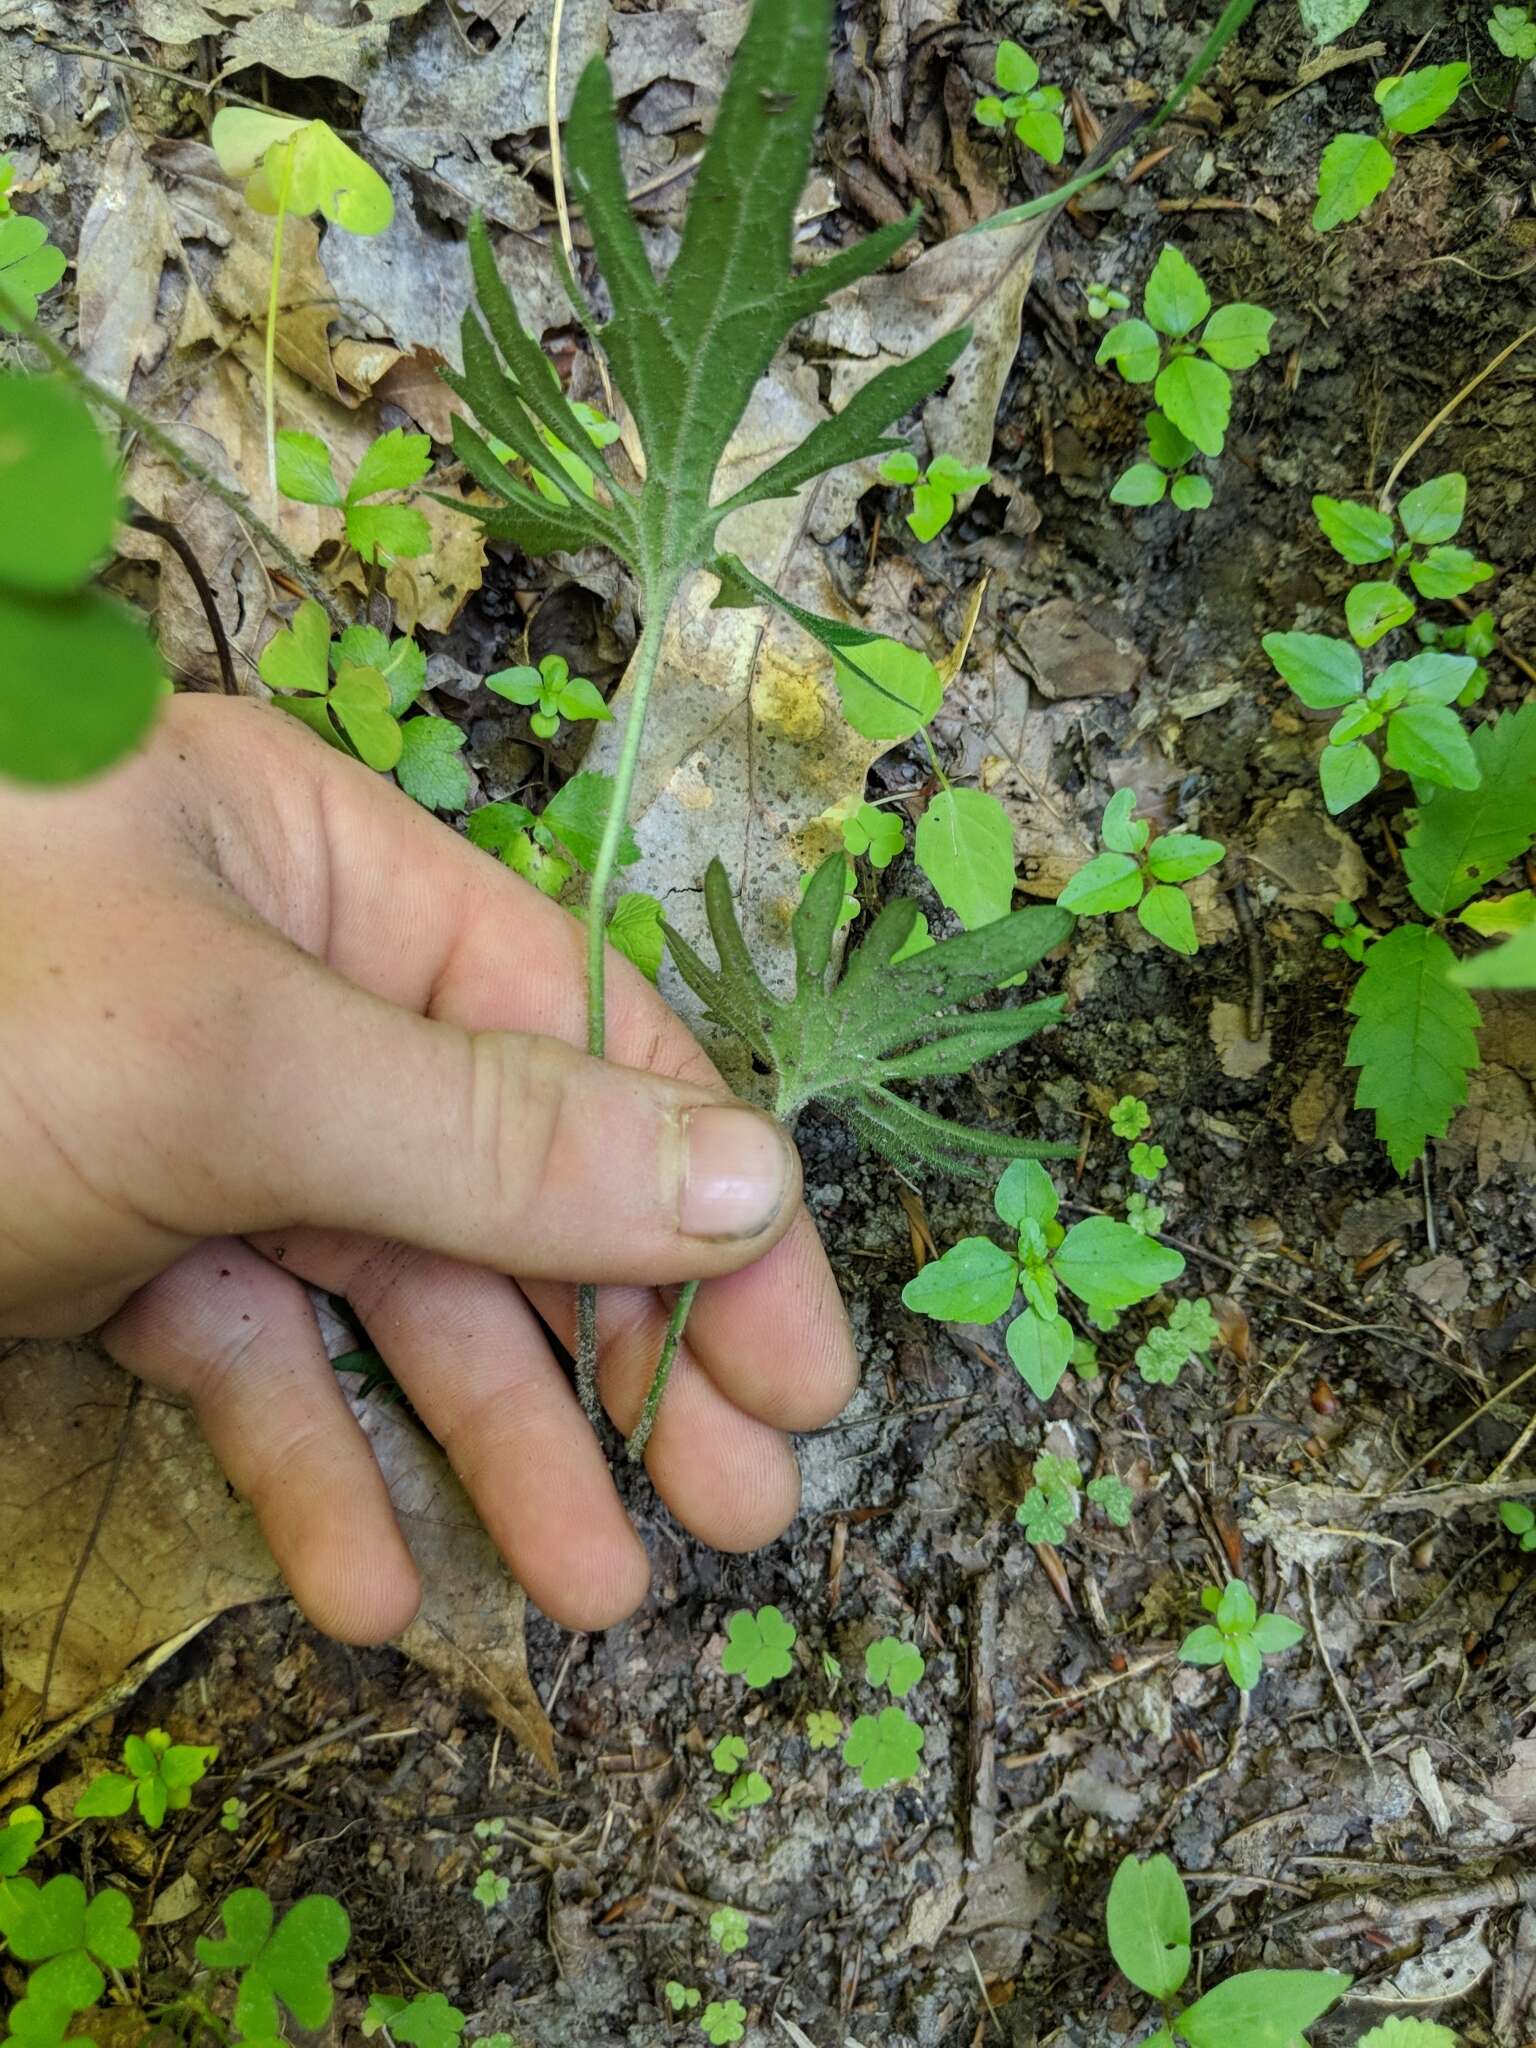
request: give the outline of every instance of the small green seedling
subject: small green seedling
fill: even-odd
[[[1111,1473],[1102,1475],[1090,1481],[1086,1489],[1086,1498],[1101,1510],[1112,1524],[1118,1527],[1127,1527],[1131,1524],[1134,1499],[1134,1493],[1130,1485],[1116,1474]]]
[[[519,705],[536,707],[530,720],[531,729],[541,740],[555,737],[562,720],[611,722],[612,714],[596,686],[586,677],[571,677],[567,661],[557,654],[546,654],[537,667],[521,666],[499,671],[484,677],[485,687],[506,700]]]
[[[1041,1401],[1050,1399],[1071,1361],[1074,1343],[1073,1328],[1058,1311],[1058,1287],[1063,1287],[1083,1301],[1097,1328],[1114,1328],[1120,1310],[1149,1297],[1184,1271],[1182,1254],[1107,1216],[1090,1216],[1066,1231],[1056,1220],[1060,1196],[1043,1166],[1017,1160],[1003,1175],[993,1199],[998,1216],[1018,1233],[1016,1253],[983,1236],[963,1239],[925,1267],[903,1288],[903,1304],[938,1321],[986,1324],[1001,1318],[1022,1290],[1025,1305],[1007,1329],[1006,1346],[1023,1379]]]
[[[122,1746],[124,1773],[106,1772],[95,1777],[75,1803],[75,1818],[120,1817],[135,1803],[146,1826],[158,1830],[169,1812],[188,1808],[192,1788],[197,1785],[218,1753],[216,1746],[174,1744],[164,1730],[150,1729],[145,1737],[129,1735]]]
[[[482,1852],[482,1867],[472,1888],[472,1895],[487,1915],[506,1902],[510,1894],[510,1879],[493,1869],[505,1832],[505,1824],[499,1817],[492,1817],[475,1822],[473,1832]]]
[[[1208,1299],[1176,1302],[1166,1323],[1154,1327],[1133,1355],[1141,1377],[1146,1384],[1175,1384],[1186,1363],[1206,1364],[1220,1337],[1220,1328]]]
[[[1452,707],[1477,665],[1471,656],[1427,651],[1389,666],[1367,685],[1359,652],[1350,643],[1329,636],[1295,632],[1265,634],[1262,644],[1279,674],[1308,708],[1338,711],[1319,760],[1319,777],[1327,810],[1340,815],[1373,791],[1381,778],[1381,764],[1367,740],[1384,729],[1383,755],[1388,765],[1412,777],[1415,784],[1469,791],[1479,786],[1481,769],[1465,728]]]
[[[1213,311],[1209,293],[1189,261],[1171,246],[1163,248],[1144,289],[1144,318],[1122,321],[1104,334],[1095,358],[1100,365],[1114,363],[1127,383],[1153,383],[1157,404],[1166,423],[1208,457],[1221,454],[1232,406],[1230,372],[1250,368],[1269,352],[1273,313],[1251,304],[1233,303]]]
[[[1208,1587],[1202,1592],[1201,1603],[1214,1620],[1193,1630],[1179,1647],[1179,1661],[1198,1666],[1223,1664],[1239,1691],[1248,1692],[1260,1681],[1263,1657],[1281,1653],[1302,1639],[1305,1632],[1295,1621],[1275,1613],[1260,1614],[1250,1590],[1241,1580],[1229,1580],[1224,1590]]]
[[[1376,935],[1362,921],[1353,904],[1343,899],[1335,903],[1332,913],[1333,930],[1323,936],[1321,943],[1325,949],[1342,951],[1349,960],[1357,964],[1363,962],[1368,947]]]
[[[668,1980],[664,1987],[664,1995],[668,2005],[675,2014],[697,2009],[701,2003],[701,1993],[697,1988],[684,1986],[679,1980]]]
[[[1536,24],[1527,8],[1521,6],[1502,5],[1495,7],[1486,24],[1490,37],[1503,55],[1520,63],[1528,63],[1536,59]]]
[[[843,1738],[844,1728],[841,1716],[831,1710],[813,1710],[806,1717],[806,1738],[811,1751],[823,1751],[836,1748]]]
[[[427,714],[402,722],[426,685],[426,655],[406,637],[391,641],[379,628],[351,625],[332,644],[328,617],[319,602],[306,599],[263,649],[257,667],[274,694],[274,702],[335,747],[380,772],[394,771],[401,788],[428,809],[461,809],[470,795],[469,771],[457,757],[466,735],[455,722]]]
[[[1464,519],[1467,484],[1462,473],[1446,473],[1428,480],[1403,497],[1395,518],[1377,507],[1318,494],[1311,499],[1313,512],[1335,552],[1352,565],[1390,564],[1390,578],[1362,581],[1347,593],[1345,607],[1350,634],[1358,646],[1367,649],[1391,631],[1413,619],[1418,605],[1413,594],[1399,587],[1396,579],[1405,571],[1421,598],[1455,600],[1495,575],[1495,568],[1463,547],[1449,545]],[[1465,646],[1468,627],[1436,630],[1435,643],[1451,650],[1450,632]],[[1473,636],[1485,653],[1493,651],[1492,617]]]
[[[1498,640],[1494,612],[1485,608],[1470,619],[1453,626],[1421,617],[1415,624],[1415,632],[1422,645],[1453,653],[1466,653],[1479,663],[1456,701],[1464,708],[1480,701],[1486,692],[1489,678],[1483,663],[1496,651]]]
[[[1523,1501],[1507,1500],[1499,1503],[1499,1515],[1505,1529],[1520,1539],[1520,1549],[1527,1552],[1536,1551],[1536,1512]]]
[[[1168,1165],[1168,1156],[1161,1144],[1138,1141],[1128,1147],[1127,1158],[1131,1170],[1136,1177],[1150,1183],[1156,1181]]]
[[[237,1796],[231,1796],[223,1801],[220,1812],[219,1827],[232,1835],[238,1834],[249,1816],[249,1805]]]
[[[382,2032],[389,2039],[410,2048],[458,2048],[467,2014],[450,2003],[441,1991],[407,1996],[374,1993],[369,1998],[360,2027],[366,2039]]]
[[[1128,1981],[1162,2006],[1164,2026],[1147,2040],[1146,2048],[1172,2048],[1175,2039],[1191,2048],[1299,2048],[1306,2029],[1348,1989],[1352,1979],[1338,1972],[1267,1970],[1244,1972],[1219,1982],[1182,2010],[1179,1995],[1192,1965],[1192,1925],[1187,1893],[1174,1863],[1162,1854],[1141,1862],[1127,1854],[1117,1870],[1109,1892],[1106,1916],[1108,1942],[1116,1963]]]
[[[305,432],[283,431],[276,436],[277,487],[284,496],[294,501],[337,508],[343,513],[346,538],[365,564],[419,556],[431,550],[432,534],[425,515],[413,506],[368,502],[387,493],[411,490],[425,478],[432,464],[430,436],[394,429],[375,439],[363,455],[344,493],[334,474],[329,450],[319,438]]]
[[[884,1687],[894,1698],[905,1699],[924,1676],[925,1662],[917,1646],[893,1636],[886,1636],[869,1645],[865,1657],[865,1678],[872,1687]]]
[[[904,843],[904,831],[900,813],[865,802],[849,817],[844,820],[841,828],[844,845],[850,855],[866,857],[875,871],[883,871],[902,850]]]
[[[0,1830],[0,1881],[16,1876],[27,1864],[42,1838],[45,1828],[43,1813],[34,1806],[23,1804],[13,1808],[7,1816],[5,1825]]]
[[[1140,925],[1154,938],[1185,957],[1194,957],[1199,947],[1190,902],[1181,885],[1206,872],[1224,857],[1225,846],[1181,829],[1152,838],[1150,821],[1134,819],[1135,793],[1128,787],[1117,792],[1102,814],[1100,835],[1105,850],[1073,875],[1057,897],[1058,906],[1080,917],[1104,915],[1135,908]]]
[[[1355,2048],[1460,2048],[1460,2038],[1453,2029],[1437,2022],[1394,2014],[1362,2036]]]
[[[734,1821],[755,1809],[771,1803],[773,1796],[772,1788],[766,1778],[758,1771],[744,1771],[737,1775],[726,1790],[710,1802],[710,1811],[721,1820]]]
[[[1080,1468],[1075,1460],[1045,1452],[1034,1461],[1032,1484],[1016,1512],[1016,1521],[1023,1529],[1030,1544],[1059,1545],[1064,1539],[1068,1530],[1079,1518],[1078,1492],[1082,1477]]]
[[[1127,1094],[1117,1100],[1110,1112],[1110,1127],[1114,1134],[1129,1143],[1136,1140],[1150,1128],[1151,1116],[1149,1107],[1143,1099]]]
[[[540,420],[534,424],[540,440],[553,456],[564,480],[569,479],[586,498],[595,499],[597,480],[595,469]],[[583,429],[588,443],[597,450],[607,447],[620,437],[621,427],[592,406],[578,400],[569,400],[570,413]],[[551,504],[562,505],[568,502],[566,490],[536,467],[528,466],[527,472],[537,492]],[[506,463],[514,459],[515,450],[493,438],[488,442],[499,459]],[[560,391],[560,381],[553,363],[545,361],[554,388]]]
[[[708,1923],[710,1938],[723,1955],[728,1957],[745,1949],[749,1939],[749,1924],[745,1913],[733,1906],[724,1906],[712,1912]]]
[[[1144,1235],[1155,1237],[1161,1232],[1167,1213],[1164,1206],[1157,1203],[1144,1193],[1138,1191],[1130,1194],[1126,1200],[1126,1220],[1129,1227]]]
[[[0,1933],[16,1962],[33,1965],[23,2002],[28,2020],[52,2011],[64,2014],[93,2007],[106,1988],[105,1970],[130,1970],[139,1960],[141,1941],[132,1928],[133,1905],[123,1892],[107,1888],[89,1899],[80,1878],[64,1873],[41,1885],[21,1875],[0,1883]],[[37,2031],[18,2026],[14,2009],[7,2020],[14,2037]]]
[[[706,2038],[717,2048],[723,2048],[744,2038],[746,2014],[745,2008],[735,1998],[724,2002],[713,2001],[706,2007],[699,2024]]]
[[[1430,127],[1450,109],[1470,75],[1470,66],[1462,61],[1422,68],[1377,82],[1374,94],[1384,124],[1380,137],[1348,131],[1329,142],[1320,161],[1312,227],[1320,233],[1358,218],[1391,183],[1397,163],[1384,137],[1416,134]]]
[[[949,455],[935,456],[924,473],[909,450],[888,455],[880,465],[879,473],[886,482],[913,488],[913,505],[906,517],[909,528],[923,543],[933,539],[949,524],[959,495],[987,484],[991,479],[990,468],[965,466]]]
[[[969,932],[1009,916],[1017,883],[1013,820],[999,799],[985,791],[945,787],[931,798],[916,826],[914,860],[945,906],[954,913]]]
[[[472,843],[495,855],[549,896],[557,896],[578,868],[590,874],[596,857],[606,805],[611,801],[612,778],[597,771],[582,771],[565,782],[538,817],[524,806],[510,801],[487,803],[470,814],[465,830]],[[627,829],[617,855],[617,866],[631,865],[640,858],[640,848]],[[617,934],[610,922],[609,939],[621,947],[634,933]]]
[[[727,1623],[728,1642],[722,1657],[722,1670],[727,1676],[740,1675],[751,1689],[763,1689],[791,1671],[797,1631],[776,1605],[767,1605],[755,1611],[739,1610],[730,1616]]]
[[[1112,312],[1128,310],[1130,303],[1129,297],[1119,288],[1095,281],[1086,284],[1085,291],[1088,315],[1096,321],[1104,320]]]
[[[250,2042],[271,2042],[280,2036],[279,2002],[302,2028],[319,2029],[330,2017],[333,2001],[329,1967],[344,1954],[351,1935],[348,1916],[334,1898],[316,1893],[289,1905],[279,1922],[267,1894],[253,1886],[234,1891],[222,1903],[224,1938],[199,1937],[195,1944],[196,1957],[205,1969],[238,1975],[239,1983],[231,2018],[240,2036]]]
[[[986,95],[977,100],[974,111],[978,123],[996,130],[1011,125],[1016,137],[1051,166],[1059,164],[1065,151],[1065,133],[1060,111],[1065,97],[1059,88],[1039,86],[1040,70],[1038,63],[1018,43],[1004,39],[997,48],[993,75],[1004,96]]]
[[[39,298],[59,282],[67,265],[63,252],[48,241],[45,224],[13,210],[8,195],[16,173],[10,161],[0,157],[0,290],[8,304],[0,302],[0,332],[18,333],[19,319],[36,320]]]
[[[889,1705],[877,1715],[859,1715],[843,1744],[843,1761],[858,1772],[864,1789],[877,1792],[892,1784],[906,1782],[918,1775],[925,1738],[923,1728],[898,1707]]]
[[[341,228],[364,237],[385,232],[393,217],[393,199],[385,180],[322,120],[302,121],[253,109],[225,106],[214,116],[209,137],[224,174],[245,178],[245,199],[255,212],[275,217],[266,324],[264,390],[269,479],[275,497],[278,487],[274,392],[276,334],[285,219],[289,214],[304,218],[318,212]]]
[[[830,1651],[825,1649],[821,1653],[820,1660],[823,1677],[827,1683],[831,1693],[834,1697],[843,1676],[842,1662]]]
[[[711,1753],[712,1768],[718,1773],[727,1776],[733,1775],[745,1765],[748,1755],[748,1745],[745,1738],[739,1735],[729,1735],[718,1741]]]
[[[1213,498],[1212,486],[1207,478],[1187,472],[1187,466],[1197,452],[1195,442],[1179,430],[1162,412],[1152,411],[1145,419],[1149,459],[1132,465],[1116,481],[1109,492],[1110,502],[1137,508],[1155,506],[1167,495],[1179,510],[1192,511],[1208,510]]]

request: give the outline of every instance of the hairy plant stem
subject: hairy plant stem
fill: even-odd
[[[639,1463],[644,1456],[689,1314],[699,1287],[699,1281],[690,1281],[684,1286],[671,1313],[657,1365],[638,1421],[627,1442],[627,1455],[631,1463]]]
[[[161,427],[130,402],[96,381],[35,320],[28,318],[0,284],[0,308],[25,339],[39,351],[50,366],[68,378],[94,402],[134,430],[181,473],[223,503],[267,547],[306,594],[322,604],[338,633],[352,622],[306,563],[259,517],[244,494],[222,482],[213,472],[182,449]]]
[[[623,838],[639,758],[650,691],[657,670],[666,622],[681,577],[673,570],[647,579],[642,595],[644,627],[631,664],[630,695],[613,792],[593,872],[586,914],[586,970],[588,1005],[587,1052],[602,1058],[606,1050],[605,955],[608,903]],[[595,1426],[599,1418],[596,1286],[584,1285],[578,1290],[576,1381],[580,1403]],[[663,1347],[667,1371],[672,1360]]]
[[[276,507],[278,495],[275,447],[275,344],[285,223],[293,176],[294,147],[290,145],[285,151],[283,177],[277,201],[277,212],[274,227],[264,352],[264,411],[269,490],[272,504]]]

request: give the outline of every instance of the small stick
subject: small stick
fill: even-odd
[[[1312,1572],[1304,1574],[1308,1609],[1312,1624],[1314,1642],[1336,1697],[1345,1715],[1358,1748],[1367,1766],[1374,1766],[1374,1757],[1351,1703],[1348,1699],[1330,1657],[1324,1640],[1316,1605],[1314,1582]]]
[[[1235,917],[1246,944],[1250,983],[1249,1001],[1245,1028],[1248,1041],[1252,1043],[1262,1040],[1265,1012],[1265,968],[1262,946],[1245,885],[1240,879],[1233,883],[1230,894]]]
[[[1536,325],[1527,329],[1501,351],[1442,407],[1401,454],[1389,472],[1378,497],[1378,506],[1384,513],[1391,510],[1391,492],[1398,478],[1412,459],[1445,421],[1451,417],[1469,395],[1512,355],[1536,334]]]
[[[135,528],[149,533],[169,546],[177,556],[194,587],[213,638],[223,692],[231,697],[239,694],[227,638],[212,589],[197,557],[179,530],[173,524],[137,509],[128,522]]]

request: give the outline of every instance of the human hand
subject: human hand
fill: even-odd
[[[363,768],[265,706],[189,696],[170,701],[145,752],[101,780],[48,794],[0,786],[0,1157],[0,1335],[74,1335],[101,1324],[108,1351],[150,1384],[188,1399],[232,1483],[249,1501],[300,1605],[319,1628],[356,1643],[387,1639],[410,1621],[420,1588],[375,1461],[328,1364],[302,1282],[345,1295],[455,1469],[511,1569],[544,1612],[576,1629],[610,1625],[644,1598],[649,1568],[596,1441],[538,1323],[573,1341],[576,1281],[600,1282],[601,1398],[621,1430],[637,1419],[668,1315],[656,1286],[704,1278],[646,1458],[656,1488],[681,1523],[718,1549],[749,1549],[775,1538],[798,1508],[798,1472],[783,1431],[822,1424],[845,1404],[858,1376],[843,1310],[800,1192],[795,1150],[775,1123],[731,1100],[699,1046],[642,975],[609,954],[608,1064],[586,1058],[582,929],[572,917]]]

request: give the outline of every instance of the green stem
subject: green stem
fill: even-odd
[[[65,376],[92,401],[137,433],[180,472],[222,503],[269,549],[306,594],[322,604],[338,632],[352,623],[311,569],[253,510],[248,499],[179,447],[162,428],[130,402],[94,380],[37,322],[26,315],[0,284],[0,311],[55,370]]]
[[[631,1463],[639,1463],[644,1456],[688,1318],[700,1283],[691,1280],[684,1286],[672,1310],[655,1372],[639,1419],[627,1442],[627,1455]]]
[[[650,692],[656,674],[667,619],[680,579],[674,572],[650,579],[643,594],[644,626],[630,669],[630,694],[613,791],[592,876],[586,913],[588,1022],[587,1052],[601,1058],[606,1050],[605,955],[608,903],[628,816]],[[578,1292],[576,1383],[581,1405],[595,1425],[599,1417],[596,1288],[583,1285]]]
[[[275,447],[275,343],[285,220],[293,177],[294,145],[288,145],[283,152],[283,171],[274,226],[264,354],[264,407],[269,486],[274,509],[278,501]]]

